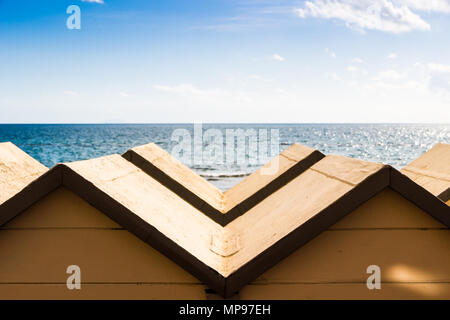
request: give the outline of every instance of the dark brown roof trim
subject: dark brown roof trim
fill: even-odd
[[[175,193],[184,200],[189,203],[194,207],[199,210],[218,223],[222,225],[223,214],[181,184],[179,182],[172,178],[150,162],[137,153],[132,150],[129,150],[121,156],[132,163],[150,176]]]
[[[227,212],[223,213],[213,207],[205,201],[178,182],[137,153],[132,150],[128,150],[125,154],[121,155],[126,159],[175,193],[187,202],[219,224],[225,226],[249,210],[270,195],[285,185],[305,171],[317,162],[324,158],[325,155],[316,150],[280,175],[265,186],[257,191]]]
[[[416,183],[407,176],[392,168],[391,173],[391,181],[390,186],[404,197],[442,223],[448,227],[450,227],[450,207],[439,198],[435,196],[421,186]]]
[[[61,185],[62,178],[61,175],[61,171],[59,167],[55,167],[54,169],[48,171],[35,180],[33,181],[22,190],[12,197],[0,205],[0,227],[12,219],[18,214],[28,208]]]
[[[448,202],[450,199],[450,186],[448,189],[443,192],[439,195],[438,194],[438,198],[442,200],[444,202]]]

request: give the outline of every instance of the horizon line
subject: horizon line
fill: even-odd
[[[192,125],[196,124],[217,125],[240,125],[238,124],[247,125],[352,125],[367,124],[410,125],[450,125],[450,123],[426,122],[273,122],[275,123],[267,122],[172,122],[116,122],[85,122],[81,123],[73,122],[75,123],[67,122],[51,122],[47,123],[43,122],[19,122],[15,123],[0,123],[0,125]]]

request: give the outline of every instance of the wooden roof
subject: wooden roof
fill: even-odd
[[[169,153],[155,144],[151,143],[130,149],[123,156],[127,159],[146,172],[153,176],[158,177],[156,174],[150,174],[159,169],[160,174],[165,174],[166,176],[192,192],[196,196],[223,214],[223,193],[217,188],[175,158]],[[163,184],[170,186],[173,184],[167,183]]]
[[[2,204],[27,186],[31,182],[48,170],[46,167],[37,161],[10,142],[3,143],[0,143],[0,204]]]
[[[0,206],[0,224],[11,219],[23,210],[23,206],[12,206],[7,203],[23,203],[32,204],[59,186],[64,186],[144,241],[170,258],[223,296],[229,296],[295,250],[332,225],[385,188],[390,187],[446,225],[450,227],[450,208],[443,202],[402,174],[389,166],[337,156],[327,156],[310,167],[256,204],[246,212],[223,226],[212,219],[154,178],[118,154],[100,158],[58,165],[32,182],[27,187]]]
[[[325,156],[318,151],[299,144],[293,144],[279,155],[254,172],[229,190],[222,192],[154,143],[150,143],[130,149],[123,156],[145,172],[176,193],[185,200],[220,224],[225,225],[244,213],[272,193],[277,190]]]
[[[445,202],[450,200],[450,145],[441,143],[434,146],[434,147],[401,170],[404,174],[436,196],[440,198]]]

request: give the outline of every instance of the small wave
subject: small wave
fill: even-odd
[[[211,180],[215,180],[223,178],[236,178],[249,176],[252,173],[244,173],[240,172],[238,173],[215,173],[207,174],[201,173],[200,176],[207,179]]]

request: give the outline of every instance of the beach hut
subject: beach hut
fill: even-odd
[[[450,205],[450,144],[441,144],[436,145],[427,152],[401,170],[405,175],[409,177],[415,182],[445,202]]]
[[[247,299],[367,299],[450,298],[450,207],[406,176],[389,166],[331,155],[317,161],[243,213],[235,216],[226,223],[219,223],[149,174],[118,154],[105,157],[58,165],[31,182],[34,204],[23,210],[3,209],[4,203],[0,207],[0,212],[8,217],[8,222],[2,223],[0,234],[0,299],[26,298],[37,299],[55,298],[72,299],[204,299],[213,296],[211,289],[219,296]],[[66,283],[68,267],[75,265],[81,269],[81,290],[69,289]],[[381,271],[381,289],[367,286],[368,270],[375,266]],[[26,195],[19,191],[7,201],[21,202]],[[188,190],[192,190],[188,180],[183,182]]]

